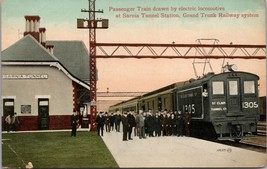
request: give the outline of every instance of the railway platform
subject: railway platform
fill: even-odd
[[[233,168],[236,167],[240,168],[247,167],[262,167],[266,166],[267,158],[266,153],[261,153],[221,144],[195,138],[189,137],[163,136],[159,137],[148,137],[145,139],[139,139],[139,137],[133,137],[134,140],[122,141],[122,132],[110,131],[112,132],[105,132],[102,138],[114,157],[120,167],[125,168],[158,167],[167,168],[165,167],[194,168],[199,168],[208,167],[212,168],[217,167],[224,168],[229,167]]]

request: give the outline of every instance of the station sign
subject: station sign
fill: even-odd
[[[3,74],[2,77],[4,79],[48,79],[48,75],[46,74]]]

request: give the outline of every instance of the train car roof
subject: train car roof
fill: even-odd
[[[254,76],[256,76],[259,80],[259,76],[255,74],[247,72],[239,71],[236,71],[232,72],[225,72],[216,74],[212,72],[209,73],[200,78],[196,79],[193,79],[193,78],[187,81],[175,83],[177,84],[176,87],[177,88],[183,87],[185,85],[192,84],[192,85],[197,83],[198,84],[203,82],[209,80],[214,77],[223,75],[227,74],[238,73],[243,73],[248,74]]]
[[[113,107],[121,104],[127,102],[138,99],[142,96],[138,96],[133,98],[132,98],[128,100],[120,102],[114,105],[113,105],[109,107]]]
[[[173,89],[175,87],[176,83],[173,83],[173,84],[160,88],[153,91],[147,93],[142,96],[144,97],[155,94],[155,93],[159,93],[163,91],[170,90],[168,89]]]

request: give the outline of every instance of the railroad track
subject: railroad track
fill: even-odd
[[[257,125],[257,135],[264,136],[266,136],[267,135],[266,128],[266,121],[259,121]]]
[[[219,143],[220,143],[232,146],[246,149],[259,152],[266,152],[266,138],[267,134],[266,129],[266,121],[259,121],[257,125],[257,136],[254,138],[246,139],[239,141],[241,142],[236,142],[233,140],[220,141]]]
[[[235,140],[219,140],[206,137],[201,137],[198,139],[202,139],[214,142],[231,146],[240,148],[254,151],[264,153],[266,153],[267,148],[266,141],[267,137],[266,126],[266,122],[264,121],[260,121],[258,122],[257,131],[257,135],[258,136],[247,139],[242,140],[239,142],[235,142]]]

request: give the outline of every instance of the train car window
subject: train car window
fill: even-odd
[[[247,94],[254,94],[255,92],[255,82],[253,81],[244,81],[244,93]]]
[[[213,91],[212,89],[213,95],[220,95],[224,94],[224,86],[223,81],[213,81],[212,83],[212,87]]]
[[[159,97],[158,100],[158,110],[161,111],[162,109],[161,97]]]
[[[238,95],[238,82],[236,81],[229,81],[229,94],[232,95]]]
[[[205,84],[203,85],[203,89],[202,96],[204,97],[208,97],[208,91],[207,87],[208,89],[207,84]]]

